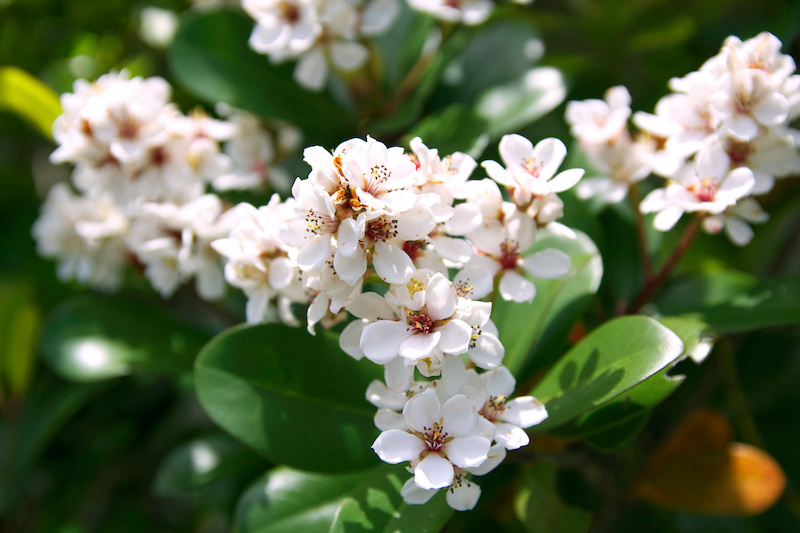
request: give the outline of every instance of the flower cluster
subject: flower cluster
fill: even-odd
[[[52,189],[32,230],[41,255],[58,259],[60,279],[72,279],[107,291],[119,288],[126,265],[138,265],[156,290],[167,298],[183,283],[195,277],[198,294],[210,300],[223,296],[225,288],[220,259],[209,243],[227,235],[242,217],[242,209],[229,210],[215,194],[206,194],[207,186],[239,188],[263,183],[264,174],[254,177],[248,173],[247,151],[239,114],[232,115],[232,122],[214,120],[199,110],[185,116],[169,101],[171,88],[162,78],[131,78],[125,72],[106,74],[93,83],[78,79],[71,94],[62,95],[63,114],[54,122],[53,135],[59,146],[50,156],[53,163],[73,163],[72,186],[61,182]],[[262,154],[258,169],[268,168],[269,154]],[[228,156],[220,150],[220,143],[228,140]]]
[[[278,63],[290,60],[298,60],[293,76],[302,87],[318,91],[324,87],[330,67],[339,72],[348,73],[356,71],[365,65],[369,58],[369,50],[361,41],[363,37],[379,35],[389,28],[398,14],[397,0],[242,0],[242,7],[257,22],[248,42],[255,51],[268,55],[273,62]]]
[[[423,503],[439,488],[449,489],[448,501],[459,510],[473,507],[479,490],[466,476],[486,473],[505,457],[505,451],[528,443],[524,430],[546,418],[545,408],[530,397],[508,400],[514,388],[514,380],[502,364],[504,349],[491,318],[492,302],[481,300],[497,290],[508,301],[531,302],[536,286],[526,277],[557,278],[569,273],[572,259],[564,252],[551,248],[527,255],[541,226],[558,226],[563,204],[556,194],[576,184],[584,171],[576,169],[558,172],[567,150],[557,139],[545,139],[535,146],[517,134],[502,138],[499,149],[505,165],[489,160],[482,164],[492,179],[468,180],[478,164],[469,156],[458,152],[443,158],[417,138],[410,142],[411,151],[387,146],[373,138],[348,140],[330,152],[319,146],[307,148],[303,154],[311,169],[307,178],[294,181],[291,198],[283,202],[276,196],[260,209],[243,203],[235,209],[247,214],[228,237],[211,243],[227,260],[225,279],[248,294],[247,321],[279,320],[296,324],[292,305],[307,303],[307,325],[312,334],[317,323],[327,326],[355,317],[342,331],[339,344],[348,355],[386,366],[386,383],[374,382],[366,396],[380,409],[375,421],[385,431],[373,447],[383,460],[394,463],[410,461],[415,478],[402,492],[410,503]],[[513,201],[505,201],[499,185],[504,186]],[[432,381],[415,381],[415,372]]]
[[[780,53],[781,42],[768,32],[745,41],[729,36],[719,54],[710,59],[697,71],[669,82],[673,92],[660,100],[654,114],[636,112],[632,121],[645,133],[632,143],[627,132],[630,98],[624,88],[617,87],[610,90],[605,101],[572,102],[568,108],[567,119],[596,169],[609,173],[610,178],[587,181],[578,192],[585,197],[597,195],[610,202],[624,198],[627,185],[643,179],[651,172],[668,179],[666,186],[652,191],[641,204],[642,213],[656,213],[653,226],[662,232],[671,229],[684,213],[696,213],[702,217],[703,229],[710,234],[724,231],[735,244],[745,245],[753,238],[753,231],[748,223],[764,222],[768,216],[752,196],[765,194],[773,188],[776,179],[794,175],[800,170],[800,132],[787,125],[800,114],[800,75],[794,74],[796,67],[792,57]]]

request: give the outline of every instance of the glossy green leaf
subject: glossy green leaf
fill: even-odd
[[[764,280],[760,281],[755,277],[736,271],[724,271],[697,276],[675,282],[666,289],[656,302],[659,312],[665,315],[688,314],[704,321],[721,333],[738,333],[768,327],[789,324],[800,323],[800,279],[793,278]]]
[[[594,330],[559,360],[533,389],[530,393],[546,405],[549,415],[547,420],[535,427],[533,431],[541,431],[557,427],[612,400],[663,369],[678,358],[683,352],[683,344],[677,335],[654,320],[643,316],[626,316],[609,321]]]
[[[436,532],[445,524],[453,512],[444,500],[443,492],[423,506],[409,505],[402,502],[399,491],[408,475],[401,466],[382,465],[374,470],[336,475],[306,472],[284,467],[275,468],[249,487],[240,500],[235,515],[236,530],[240,533],[321,533],[347,531],[394,532],[399,531]]]
[[[133,372],[178,373],[190,371],[195,357],[207,338],[206,334],[164,312],[146,305],[118,297],[108,298],[87,294],[74,297],[57,306],[46,319],[41,336],[40,347],[43,356],[53,369],[65,378],[77,381],[96,381],[129,374]]]
[[[56,117],[62,113],[58,95],[51,89],[34,77],[19,68],[8,66],[0,68],[0,111],[12,112],[28,122],[47,137],[52,139],[52,125]]]
[[[21,395],[25,393],[30,385],[37,357],[36,349],[41,322],[40,313],[33,303],[30,288],[13,280],[4,280],[0,285],[0,398],[4,387],[7,386],[11,394]]]
[[[168,63],[177,81],[189,91],[212,104],[221,101],[262,116],[282,119],[298,126],[305,132],[307,143],[335,144],[350,135],[356,120],[323,93],[314,93],[301,88],[292,78],[294,64],[273,65],[266,56],[257,54],[248,46],[248,38],[256,22],[242,13],[222,10],[210,12],[188,12],[182,17],[179,31],[167,52]]]
[[[319,335],[313,338],[304,330],[279,325],[238,326],[214,338],[201,352],[196,363],[195,380],[199,400],[208,414],[218,425],[274,462],[313,471],[341,472],[378,464],[378,460],[370,447],[378,434],[373,422],[375,410],[365,399],[365,392],[371,380],[382,376],[381,368],[365,360],[357,362]]]
[[[600,407],[582,415],[555,430],[554,435],[566,439],[591,437],[593,442],[600,448],[606,451],[613,449],[633,437],[644,424],[653,408],[662,402],[682,384],[686,376],[670,376],[671,364],[654,375],[636,385],[628,391]],[[683,357],[701,353],[706,354],[710,351],[712,335],[708,325],[695,319],[679,317],[665,317],[658,321],[679,336],[684,345]]]
[[[555,464],[545,461],[538,461],[529,466],[525,473],[521,484],[514,501],[514,511],[527,533],[584,533],[589,529],[592,519],[591,514],[578,508],[567,505],[560,497],[556,488],[556,480],[557,468]]]
[[[441,155],[449,154],[459,151],[466,153],[475,158],[479,157],[489,142],[489,137],[486,131],[487,125],[486,121],[476,116],[470,108],[462,104],[454,104],[437,113],[425,117],[407,136],[407,140],[419,135],[428,147],[436,147]]]
[[[219,481],[230,482],[260,465],[265,465],[264,461],[238,441],[225,434],[213,434],[194,439],[178,447],[163,459],[157,470],[154,482],[154,492],[162,496],[181,497],[195,497],[205,490],[209,489],[209,485]]]
[[[541,366],[541,362],[530,358],[541,353],[543,347],[547,346],[550,353],[560,353],[563,348],[563,340],[579,315],[584,309],[589,297],[597,291],[603,274],[603,265],[596,246],[584,233],[576,232],[575,238],[541,231],[531,251],[533,252],[549,248],[556,248],[569,254],[572,260],[572,267],[569,273],[562,278],[552,280],[534,279],[537,293],[532,303],[515,303],[498,299],[493,305],[492,318],[498,328],[506,350],[504,364],[519,379],[524,379],[532,373],[535,366]]]

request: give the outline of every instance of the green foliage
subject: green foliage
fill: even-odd
[[[0,111],[8,111],[16,114],[28,122],[48,138],[52,137],[52,124],[56,117],[62,113],[58,97],[54,91],[26,72],[16,67],[0,67]]]
[[[43,328],[40,347],[44,357],[54,370],[67,379],[78,381],[96,381],[129,374],[133,372],[178,374],[190,371],[196,354],[208,338],[204,333],[164,312],[153,307],[122,298],[104,298],[92,295],[78,295],[62,303],[48,315]]]
[[[530,465],[525,471],[521,485],[514,502],[514,510],[518,519],[522,522],[525,531],[529,533],[548,533],[552,532],[567,533],[584,533],[589,530],[592,518],[590,514],[578,508],[567,505],[559,496],[556,486],[557,467],[552,463],[541,460]]]
[[[378,464],[378,460],[370,447],[378,433],[373,422],[374,409],[364,399],[364,392],[372,379],[382,377],[381,369],[365,360],[358,363],[321,336],[310,337],[306,331],[279,325],[260,325],[233,328],[213,339],[198,355],[195,376],[198,398],[212,420],[273,462],[307,470],[325,472],[343,472]]]
[[[549,416],[543,423],[532,429],[538,432],[557,427],[588,411],[605,404],[661,370],[674,361],[683,353],[684,347],[679,337],[652,319],[641,316],[628,316],[609,321],[594,330],[560,359],[529,393],[546,405]]]
[[[399,492],[408,475],[402,467],[383,465],[373,470],[355,473],[335,475],[305,472],[285,467],[275,468],[253,484],[243,495],[237,507],[235,523],[239,533],[293,533],[297,531],[312,533],[356,531],[384,532],[405,531],[436,532],[445,524],[453,512],[444,500],[444,492],[440,491],[430,502],[422,506],[405,504]]]

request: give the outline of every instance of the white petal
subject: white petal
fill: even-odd
[[[453,465],[448,461],[435,452],[431,452],[418,464],[414,470],[415,475],[414,480],[416,485],[425,490],[445,488],[451,485],[454,479],[454,472]]]
[[[380,364],[385,364],[399,354],[399,347],[403,341],[410,337],[412,333],[408,331],[405,323],[401,321],[384,320],[380,320],[371,324],[365,326],[361,336],[360,345],[366,357],[375,363]]]
[[[742,246],[748,244],[752,239],[754,235],[753,229],[742,219],[730,217],[726,219],[725,228],[726,234],[735,245]]]
[[[468,350],[467,354],[469,358],[478,367],[484,369],[494,369],[500,366],[504,357],[505,352],[504,347],[496,335],[482,331],[474,341],[474,346]]]
[[[384,242],[375,242],[375,252],[373,256],[373,265],[377,274],[387,283],[394,284],[406,284],[411,277],[415,269],[410,257],[400,248],[388,244]]]
[[[370,322],[366,320],[354,320],[348,324],[342,332],[339,338],[339,346],[343,351],[358,361],[364,357],[364,353],[360,346],[360,341],[364,327]]]
[[[449,321],[443,326],[436,328],[436,331],[441,333],[441,337],[438,344],[439,347],[444,353],[458,355],[466,352],[470,342],[472,334],[472,329],[465,321],[454,319]]]
[[[356,219],[352,218],[348,218],[341,221],[337,231],[337,246],[339,253],[349,256],[354,256],[359,246],[359,242],[364,236],[366,225],[365,219],[363,216]]]
[[[548,182],[553,192],[562,192],[568,190],[580,181],[585,172],[583,169],[570,169],[561,172],[554,177]]]
[[[421,505],[427,503],[438,491],[437,489],[425,490],[418,487],[415,482],[414,478],[410,478],[403,486],[401,490],[401,495],[406,503],[417,505]]]
[[[523,266],[528,273],[537,278],[550,279],[555,279],[565,276],[569,271],[572,265],[570,256],[564,252],[553,248],[549,248],[532,254],[522,259]]]
[[[481,494],[481,488],[475,483],[462,478],[460,482],[446,492],[446,501],[450,507],[457,511],[467,511],[471,510],[476,506]]]
[[[501,295],[504,299],[522,303],[523,302],[531,302],[535,296],[536,291],[534,284],[516,272],[511,270],[507,270],[500,279],[499,290]]]
[[[294,279],[296,274],[296,269],[288,258],[279,257],[272,260],[269,264],[269,284],[274,288],[278,290],[286,288]]]
[[[301,269],[306,270],[318,270],[330,256],[331,239],[329,235],[324,235],[314,236],[305,243],[300,250],[297,257],[297,262]]]
[[[375,413],[374,422],[376,427],[382,431],[387,431],[393,429],[399,430],[405,432],[407,431],[407,425],[403,416],[399,413],[387,408],[381,408]]]
[[[364,252],[359,248],[356,254],[350,257],[337,252],[334,256],[333,266],[335,271],[339,277],[341,279],[351,286],[355,286],[358,281],[362,279],[366,271],[367,263]]]
[[[441,372],[441,383],[449,395],[455,395],[464,385],[466,381],[466,367],[464,361],[459,357],[455,355],[445,355]]]
[[[372,445],[372,448],[382,461],[392,464],[415,460],[427,448],[423,440],[407,432],[397,429],[391,429],[381,433]]]
[[[446,232],[455,236],[462,236],[477,229],[481,225],[483,217],[480,207],[474,204],[468,203],[463,203],[455,206],[453,210],[453,215],[446,225]]]
[[[441,407],[440,413],[445,430],[450,436],[457,437],[465,436],[473,431],[478,421],[478,416],[476,408],[472,401],[466,396],[461,394],[457,394],[445,402]]]
[[[448,319],[454,314],[458,300],[455,290],[451,282],[444,276],[440,274],[436,274],[431,279],[426,290],[426,303],[429,317],[434,321]]]
[[[497,442],[502,444],[509,450],[514,450],[527,445],[530,441],[530,440],[526,432],[518,426],[512,424],[500,422],[495,423],[496,428],[495,439]]]
[[[480,476],[488,473],[501,464],[507,455],[507,450],[502,444],[494,444],[489,451],[487,460],[483,462],[480,466],[466,469],[469,473]]]
[[[330,45],[331,59],[335,65],[345,72],[349,72],[357,69],[364,65],[369,56],[369,52],[366,47],[359,43],[355,42],[335,41]]]
[[[408,401],[403,409],[403,415],[409,427],[413,431],[422,432],[426,428],[432,428],[435,422],[439,422],[441,405],[435,390],[431,388],[421,393],[415,395]]]
[[[545,406],[541,402],[530,396],[526,396],[517,398],[506,403],[507,410],[503,412],[499,418],[504,421],[518,426],[522,428],[528,428],[538,424],[545,420],[548,416]]]
[[[430,355],[439,342],[442,334],[437,331],[427,333],[413,333],[400,344],[399,349],[399,355],[404,358],[411,361],[416,361],[424,358]]]
[[[501,367],[481,374],[480,378],[488,395],[497,397],[502,396],[508,397],[513,394],[516,384],[515,379],[509,370],[505,367]]]
[[[486,438],[478,436],[468,436],[464,437],[458,437],[447,443],[442,447],[448,458],[453,464],[462,468],[477,467],[488,458],[488,452],[491,446],[491,442]]]
[[[684,209],[678,206],[669,206],[658,213],[653,220],[653,224],[654,228],[660,231],[669,231],[677,222],[684,213]]]
[[[394,316],[394,312],[392,306],[379,294],[372,292],[365,292],[357,295],[347,307],[348,311],[358,318],[363,318],[373,320],[391,320]]]
[[[422,239],[428,236],[434,229],[436,225],[434,218],[431,212],[428,208],[421,206],[417,206],[407,211],[398,217],[397,228],[397,236],[400,240],[407,241],[413,241]]]
[[[315,91],[320,91],[324,86],[328,72],[328,68],[323,51],[319,48],[314,48],[300,57],[294,71],[293,77],[298,84],[307,89]]]
[[[439,235],[432,238],[434,250],[442,257],[456,264],[463,264],[470,260],[474,252],[470,243],[463,239],[449,237],[441,235]]]

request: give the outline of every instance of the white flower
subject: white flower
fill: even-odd
[[[738,246],[743,246],[749,243],[755,234],[748,223],[754,223],[758,224],[766,222],[769,217],[754,198],[745,198],[719,215],[708,216],[703,221],[703,229],[708,233],[714,234],[724,230],[729,239]]]
[[[479,416],[472,402],[464,395],[455,395],[442,404],[435,390],[429,389],[410,398],[403,409],[403,415],[408,429],[390,429],[381,433],[372,446],[382,461],[393,464],[409,461],[414,471],[414,482],[420,489],[427,490],[449,487],[455,481],[455,468],[477,467],[487,460],[491,444],[490,439],[476,434]]]
[[[579,181],[585,172],[581,169],[572,169],[563,171],[557,174],[558,169],[566,155],[566,148],[560,140],[553,138],[544,139],[534,147],[529,140],[519,135],[504,135],[499,144],[500,154],[506,167],[501,167],[496,161],[484,161],[482,164],[491,178],[508,188],[514,202],[520,209],[527,212],[532,217],[537,217],[540,211],[548,211],[548,202],[554,200],[560,203],[555,194],[569,189]]]
[[[242,0],[242,8],[258,22],[250,37],[249,43],[252,48],[258,52],[270,55],[273,60],[277,62],[296,57],[311,48],[323,29],[318,20],[319,15],[315,3],[309,0]]]
[[[583,144],[590,144],[594,145],[612,142],[616,137],[623,133],[627,134],[627,121],[631,114],[630,104],[631,98],[629,93],[624,86],[618,86],[607,89],[604,100],[597,100],[573,101],[568,103],[565,114],[565,118],[570,125],[571,134]]]
[[[453,22],[460,22],[469,25],[476,25],[485,21],[491,14],[494,8],[494,4],[488,0],[408,0],[409,4],[412,8],[422,12],[428,13],[438,19]]]

